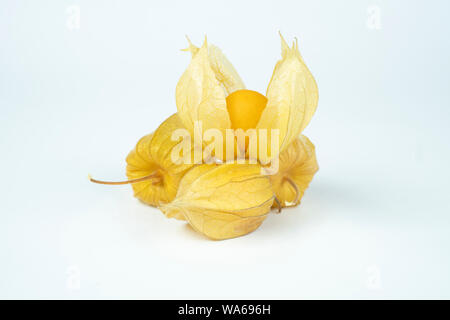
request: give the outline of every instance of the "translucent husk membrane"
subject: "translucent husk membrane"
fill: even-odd
[[[188,171],[181,181],[177,195],[171,203],[161,206],[161,210],[169,217],[179,218],[183,216],[195,230],[212,239],[218,240],[236,237],[246,234],[258,228],[270,211],[274,198],[268,176],[261,175],[261,169],[259,165],[243,164],[203,165],[194,167]]]

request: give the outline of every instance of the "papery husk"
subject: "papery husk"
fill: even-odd
[[[186,128],[190,132],[196,143],[198,143],[206,130],[212,129],[219,130],[224,137],[225,135],[225,130],[231,128],[231,124],[226,105],[226,101],[227,91],[225,87],[230,80],[224,76],[230,74],[225,72],[216,74],[213,68],[214,64],[211,60],[206,38],[201,48],[197,49],[190,49],[193,54],[190,64],[181,77],[176,88],[176,103],[179,116],[181,121]],[[220,82],[226,80],[226,82]]]
[[[177,192],[179,183],[184,174],[193,164],[174,163],[171,156],[172,150],[181,141],[172,141],[172,135],[173,131],[179,129],[184,128],[177,114],[174,114],[162,123],[154,133],[145,136],[139,140],[135,148],[129,154],[126,159],[127,162],[126,173],[129,179],[135,179],[150,175],[154,175],[153,179],[132,184],[134,196],[145,203],[153,206],[157,206],[172,201]]]
[[[277,62],[272,77],[268,86],[266,96],[268,100],[266,107],[262,113],[256,129],[267,129],[267,150],[260,152],[258,157],[262,164],[267,164],[294,141],[309,123],[316,110],[318,102],[318,89],[314,78],[304,62],[300,54],[297,41],[294,42],[291,49],[281,35],[282,59]],[[279,130],[278,139],[278,149],[271,150],[272,129]]]
[[[261,166],[252,164],[225,164],[219,165],[205,164],[194,167],[186,173],[180,183],[177,195],[172,202],[160,207],[167,217],[179,218],[183,216],[195,230],[212,239],[219,240],[232,238],[248,234],[259,227],[270,211],[274,197],[269,178],[261,174]]]
[[[205,39],[204,47],[205,45],[207,48],[207,54],[209,65],[214,73],[216,79],[224,89],[227,96],[236,91],[245,89],[245,85],[238,73],[232,64],[220,49],[216,46],[212,44],[208,44]],[[200,48],[194,45],[188,37],[189,47],[182,51],[190,51],[192,58],[199,52]]]

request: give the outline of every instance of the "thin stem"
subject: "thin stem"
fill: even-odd
[[[294,204],[295,206],[298,202],[300,197],[300,192],[297,186],[292,180],[292,179],[286,176],[284,178],[294,189],[296,194]]]
[[[282,207],[280,202],[276,196],[275,195],[274,200],[277,205],[278,209],[278,213],[281,213],[282,209]]]
[[[153,172],[152,174],[139,178],[123,181],[117,181],[113,182],[109,181],[105,181],[97,180],[89,176],[89,180],[94,183],[100,184],[111,185],[120,185],[129,184],[150,180],[155,179],[154,184],[159,180],[160,180],[160,178],[157,172]]]

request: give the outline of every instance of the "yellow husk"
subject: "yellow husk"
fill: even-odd
[[[176,88],[176,103],[179,117],[184,126],[190,132],[192,137],[203,137],[203,133],[209,129],[217,129],[222,131],[222,136],[225,136],[224,130],[230,128],[231,124],[226,105],[226,93],[223,85],[216,77],[216,75],[211,66],[208,50],[208,45],[206,39],[203,46],[194,53],[191,61],[187,69],[180,78]],[[195,123],[202,125],[196,131],[195,128]]]
[[[183,216],[195,230],[212,239],[218,240],[232,238],[244,235],[257,229],[270,211],[274,197],[268,177],[261,175],[261,169],[260,165],[242,164],[209,165],[205,164],[197,166],[188,171],[180,182],[177,197],[170,203],[159,208],[169,217],[179,218]]]
[[[298,136],[309,123],[316,110],[318,101],[318,89],[315,80],[303,60],[298,49],[297,40],[290,49],[284,39],[280,34],[282,46],[282,58],[276,65],[266,93],[268,101],[266,108],[262,113],[261,118],[257,126],[258,129],[279,129],[279,152],[285,150]],[[270,152],[271,140],[270,132],[268,133],[267,154],[265,157],[265,152],[259,154],[259,159],[264,165],[279,154]]]
[[[156,173],[156,177],[151,180],[136,183],[132,184],[135,197],[148,204],[154,206],[170,202],[175,196],[177,192],[179,182],[184,174],[192,165],[183,163],[179,164],[173,163],[171,156],[171,150],[180,142],[171,140],[172,131],[183,127],[177,114],[174,114],[162,123],[154,133],[145,136],[139,140],[135,148],[129,154],[126,160],[127,164],[126,173],[129,179],[134,179]]]

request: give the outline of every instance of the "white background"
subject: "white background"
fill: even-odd
[[[348,298],[450,298],[449,112],[450,4],[446,1],[114,1],[9,1],[0,4],[0,166],[2,170],[0,186],[0,298]],[[125,178],[125,158],[140,137],[154,130],[162,121],[176,111],[174,94],[177,81],[191,58],[179,49],[186,47],[185,33],[198,45],[206,33],[210,42],[220,46],[241,74],[248,88],[264,92],[280,52],[279,29],[289,41],[297,35],[303,56],[319,84],[319,108],[305,133],[316,145],[320,169],[306,193],[300,207],[271,215],[256,232],[241,238],[218,242],[206,240],[181,222],[167,219],[156,209],[147,207],[133,198],[130,186],[101,186],[88,183],[87,173],[109,180]],[[74,5],[80,9],[80,28],[71,28],[69,8]],[[379,24],[372,18],[379,9]]]

